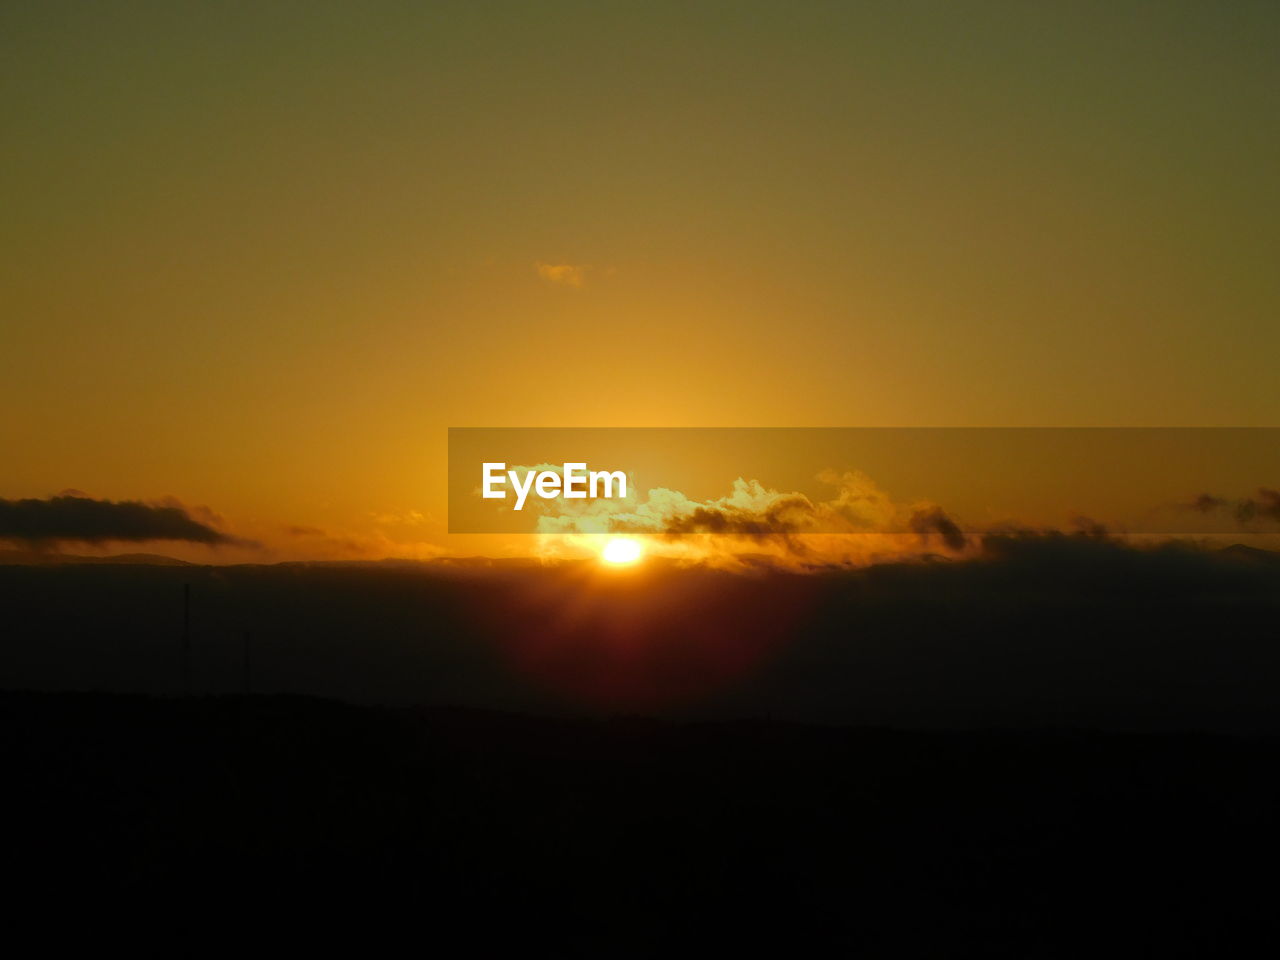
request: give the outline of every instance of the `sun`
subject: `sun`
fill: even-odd
[[[642,545],[638,540],[627,537],[613,537],[605,545],[600,556],[604,562],[613,565],[628,565],[636,563],[641,557],[643,553]]]

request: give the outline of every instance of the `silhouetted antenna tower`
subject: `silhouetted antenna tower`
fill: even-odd
[[[245,696],[251,694],[252,688],[251,682],[252,678],[251,669],[252,665],[251,658],[251,637],[250,632],[246,630],[243,635],[243,687]]]
[[[182,642],[182,664],[183,686],[185,695],[190,696],[192,692],[190,661],[191,644],[190,639],[190,583],[183,584],[183,619]]]

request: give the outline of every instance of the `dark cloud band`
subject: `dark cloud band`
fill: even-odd
[[[32,543],[65,541],[95,543],[118,541],[172,540],[214,545],[241,545],[245,543],[191,517],[184,507],[173,505],[151,505],[137,501],[108,501],[79,496],[56,496],[49,499],[0,500],[0,538]]]
[[[1234,500],[1205,493],[1201,494],[1190,503],[1191,508],[1201,513],[1209,514],[1219,511],[1229,513],[1238,523],[1243,525],[1261,519],[1280,521],[1280,490],[1262,487],[1257,490],[1257,496]]]

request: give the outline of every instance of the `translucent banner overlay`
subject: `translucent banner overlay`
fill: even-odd
[[[449,532],[454,533],[597,533],[769,535],[880,533],[974,534],[995,530],[1104,528],[1116,533],[1182,535],[1276,533],[1280,522],[1280,428],[451,428],[449,432]]]

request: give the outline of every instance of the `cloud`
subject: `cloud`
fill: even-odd
[[[370,515],[375,524],[382,526],[389,526],[394,527],[398,526],[413,527],[435,522],[435,518],[431,514],[427,514],[415,509],[409,509],[404,511],[375,512]]]
[[[538,262],[536,268],[538,275],[551,283],[578,289],[584,288],[586,284],[586,274],[589,268],[587,265],[557,264]]]
[[[1228,512],[1242,525],[1258,519],[1267,519],[1280,521],[1280,490],[1262,487],[1257,490],[1256,496],[1235,500],[1204,493],[1194,498],[1188,505],[1190,509],[1206,514],[1222,511]]]
[[[1077,514],[1064,529],[1012,522],[966,526],[938,504],[926,501],[896,502],[864,473],[825,471],[817,478],[835,489],[826,499],[772,489],[753,479],[738,478],[726,496],[698,501],[675,489],[633,490],[623,499],[530,501],[540,513],[536,529],[543,536],[539,552],[548,559],[598,553],[602,534],[647,535],[646,551],[651,555],[688,563],[740,570],[766,568],[817,571],[905,561],[959,560],[1126,555],[1164,547],[1175,552],[1184,541],[1111,532],[1102,522]],[[1243,522],[1260,518],[1280,519],[1280,491],[1263,488],[1253,497],[1239,502],[1206,495],[1185,506],[1206,512],[1226,508]]]
[[[393,540],[380,530],[370,534],[358,534],[329,531],[318,527],[301,525],[288,525],[282,528],[289,537],[306,543],[308,559],[324,558],[350,560],[411,559],[421,560],[438,558],[445,550],[439,545],[423,541],[401,541]]]
[[[963,551],[967,544],[967,538],[960,528],[940,507],[934,506],[917,510],[908,521],[913,531],[927,537],[933,534],[938,535],[947,548],[955,552]]]
[[[284,528],[284,532],[293,537],[323,537],[327,535],[325,531],[320,528],[301,525],[289,525]]]
[[[837,489],[833,498],[818,501],[798,492],[783,492],[769,488],[756,479],[737,478],[726,496],[703,501],[693,500],[678,490],[651,488],[643,502],[633,490],[627,498],[547,501],[559,512],[539,518],[539,532],[651,533],[674,534],[726,534],[755,537],[783,534],[827,534],[880,532],[949,533],[952,543],[960,532],[939,507],[926,503],[905,507],[895,504],[868,476],[856,471],[838,473],[826,470],[817,479]]]
[[[537,532],[553,536],[544,539],[544,554],[555,555],[560,546],[590,547],[583,534],[655,534],[651,552],[679,559],[729,566],[769,564],[789,567],[861,564],[913,556],[966,552],[970,543],[958,524],[940,507],[932,503],[895,504],[867,475],[857,472],[824,471],[818,479],[836,488],[833,497],[818,501],[801,493],[772,490],[754,479],[737,478],[727,496],[701,501],[693,500],[677,489],[651,488],[643,499],[633,490],[626,499],[567,501],[562,499],[533,505],[546,513],[537,522]]]
[[[213,525],[221,520],[206,508],[187,508],[171,497],[153,505],[137,501],[119,501],[99,500],[79,495],[62,495],[46,499],[0,500],[0,539],[30,543],[131,541],[170,540],[215,545],[257,546],[252,543],[224,533]]]

